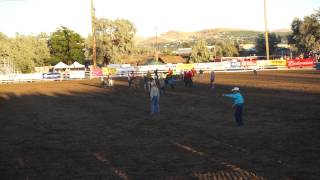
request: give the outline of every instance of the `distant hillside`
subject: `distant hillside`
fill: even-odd
[[[242,29],[221,28],[218,28],[214,29],[207,29],[195,32],[188,32],[170,31],[160,35],[161,36],[147,38],[136,43],[141,46],[154,46],[157,40],[158,45],[159,44],[167,44],[185,41],[187,42],[190,41],[194,41],[199,39],[216,40],[229,40],[236,41],[242,43],[254,43],[256,38],[259,34],[263,33],[262,31],[258,31]],[[282,37],[283,37],[287,36],[290,32],[290,30],[283,29],[281,30],[274,31],[274,32]]]
[[[190,39],[191,35],[192,37],[194,33],[184,32],[174,31],[171,31],[167,32],[163,34],[161,34],[161,38],[165,39],[169,41],[175,41],[181,39],[183,40]]]

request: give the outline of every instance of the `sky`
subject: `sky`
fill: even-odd
[[[171,30],[187,32],[192,32],[201,30],[215,28],[234,28],[256,30],[264,31],[264,0],[111,0],[94,0],[94,4],[96,11],[96,16],[112,19],[122,18],[130,20],[134,24],[137,29],[137,36],[142,36],[146,37],[158,35]],[[0,0],[0,31],[9,36],[14,36],[16,32],[27,35],[30,34],[38,34],[42,32],[48,33],[53,32],[62,25],[71,29],[85,37],[91,32],[90,11],[90,0]],[[302,18],[315,12],[315,10],[320,8],[320,0],[266,0],[267,4],[268,30],[290,29],[290,25],[295,17]]]

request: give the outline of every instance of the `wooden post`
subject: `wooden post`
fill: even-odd
[[[267,9],[266,5],[267,7],[266,1],[268,0],[264,0],[264,12],[265,28],[265,36],[266,52],[267,60],[269,60],[269,42],[268,35],[267,20]]]
[[[95,10],[93,4],[93,0],[91,0],[91,15],[92,31],[92,44],[93,52],[92,57],[93,63],[93,67],[96,68],[96,42],[95,27],[96,20],[95,17]]]

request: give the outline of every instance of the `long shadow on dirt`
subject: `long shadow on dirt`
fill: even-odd
[[[229,91],[231,87],[219,83],[215,89],[211,89],[205,84],[197,84],[192,88],[186,88],[180,83],[173,89],[167,89],[166,95],[160,98],[161,115],[149,116],[149,101],[148,93],[142,89],[128,89],[123,82],[110,89],[100,88],[99,82],[95,81],[80,82],[82,87],[89,86],[97,89],[93,92],[84,92],[77,90],[47,95],[35,92],[31,94],[19,96],[13,93],[4,94],[7,98],[1,100],[0,127],[0,179],[147,179],[282,179],[288,178],[297,179],[320,179],[318,168],[320,164],[319,159],[320,141],[319,104],[320,94],[258,88],[241,87],[244,96],[246,101],[244,113],[245,127],[236,127],[233,118],[232,101],[220,95]]]

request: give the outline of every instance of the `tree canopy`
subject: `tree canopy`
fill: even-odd
[[[239,54],[238,50],[234,43],[235,42],[227,41],[218,41],[213,43],[214,45],[214,47],[213,52],[212,52],[215,57],[227,57],[238,56]]]
[[[1,33],[0,34],[0,57],[6,57],[10,59],[14,63],[16,70],[20,71],[23,73],[28,73],[33,72],[35,66],[42,66],[47,65],[50,57],[49,50],[47,46],[47,40],[44,36],[44,34],[37,36],[25,36],[17,34],[14,38],[10,38]]]
[[[268,32],[269,47],[269,51],[271,55],[276,53],[277,47],[277,45],[281,42],[281,38],[274,33],[270,33]],[[266,55],[266,50],[265,35],[260,33],[256,39],[256,46],[255,44],[256,50],[258,55]]]
[[[191,61],[196,62],[194,63],[205,62],[209,61],[210,57],[210,52],[208,48],[207,49],[207,44],[205,40],[199,40],[201,41],[197,41],[195,45],[192,48],[191,57]]]
[[[295,18],[291,24],[292,35],[289,36],[288,39],[289,44],[294,45],[297,49],[299,53],[308,53],[312,51],[316,50],[320,51],[320,7],[315,13],[310,15],[311,16],[305,16],[303,20],[296,18]]]
[[[129,20],[123,19],[110,20],[110,19],[101,18],[96,20],[95,23],[97,47],[97,62],[100,64],[105,63],[103,64],[116,63],[121,63],[123,56],[131,55],[134,51],[133,39],[136,33],[136,29],[134,25]],[[91,42],[89,46],[91,49]]]
[[[67,64],[71,64],[74,62],[72,61],[77,61],[81,63],[84,63],[85,56],[84,53],[85,44],[84,43],[84,39],[77,33],[65,27],[61,26],[61,27],[56,30],[56,31],[52,33],[49,39],[48,44],[50,50],[51,58],[51,63],[52,65],[62,61]]]

